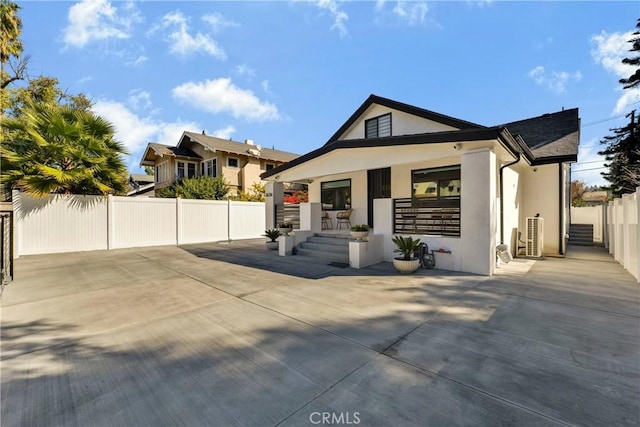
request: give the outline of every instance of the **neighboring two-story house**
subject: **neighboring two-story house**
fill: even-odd
[[[155,189],[160,189],[169,185],[179,179],[199,176],[224,177],[231,189],[230,193],[238,193],[242,191],[248,191],[255,182],[261,183],[261,174],[297,158],[297,154],[267,148],[254,144],[252,140],[247,140],[243,143],[191,132],[184,132],[176,146],[170,146],[154,143],[149,143],[142,157],[141,166],[150,166],[155,168]]]

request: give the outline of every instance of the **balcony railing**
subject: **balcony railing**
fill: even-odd
[[[407,198],[403,199],[394,199],[393,205],[394,211],[394,234],[416,234],[450,236],[460,237],[460,212],[459,199],[434,201],[422,201]]]

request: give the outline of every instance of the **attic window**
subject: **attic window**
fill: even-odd
[[[391,113],[387,113],[387,114],[376,117],[365,121],[365,138],[375,138],[386,137],[391,136]]]
[[[227,159],[227,167],[232,168],[238,168],[239,166],[239,158],[229,157]]]

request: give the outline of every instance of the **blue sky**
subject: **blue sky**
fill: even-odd
[[[256,144],[302,154],[322,145],[371,93],[485,125],[493,125],[575,107],[580,107],[582,146],[574,178],[582,178],[590,184],[601,184],[598,141],[613,127],[624,123],[622,116],[640,105],[640,91],[622,91],[617,79],[632,73],[619,62],[627,53],[629,35],[640,15],[640,2],[372,1],[344,1],[197,2],[84,0],[79,2],[21,2],[25,50],[31,57],[29,74],[55,76],[69,93],[85,92],[95,103],[94,110],[112,121],[131,154],[128,163],[131,171],[139,171],[138,163],[147,141],[175,144],[183,130],[200,131],[239,141],[252,138]]]

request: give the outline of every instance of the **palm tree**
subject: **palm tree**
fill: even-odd
[[[127,187],[127,171],[121,155],[126,154],[124,146],[114,139],[114,128],[109,122],[91,112],[67,106],[46,104],[36,105],[31,103],[23,110],[20,117],[2,119],[0,125],[13,132],[11,139],[0,146],[2,160],[0,181],[8,191],[15,188],[37,197],[44,197],[52,193],[63,194],[115,194],[124,192]]]

